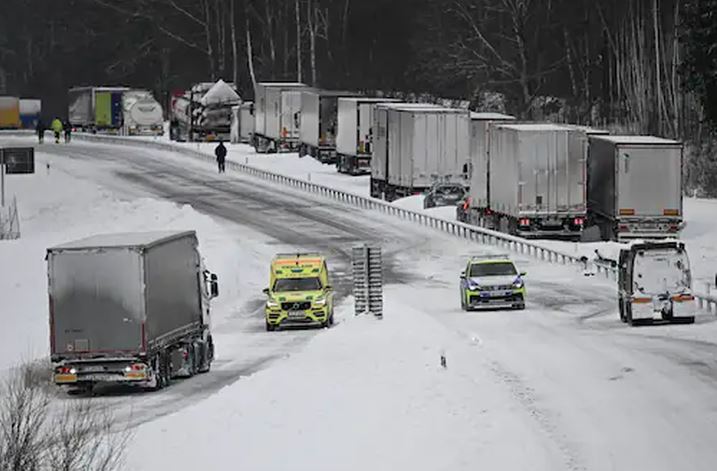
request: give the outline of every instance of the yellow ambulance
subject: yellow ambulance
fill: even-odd
[[[328,327],[333,325],[334,319],[333,290],[330,284],[328,269],[325,257],[319,254],[305,253],[276,255],[272,261],[270,271],[270,286],[262,291],[267,295],[265,309],[266,331],[273,331],[279,327],[292,326],[315,326]]]

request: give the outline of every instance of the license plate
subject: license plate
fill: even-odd
[[[102,366],[87,366],[82,368],[82,371],[91,373],[102,372],[104,371],[104,367]]]
[[[306,315],[305,311],[289,311],[288,316],[289,319],[303,319],[307,316]]]
[[[107,374],[90,374],[92,375],[87,375],[82,378],[87,380],[99,382],[108,381],[112,381],[114,377],[113,375]]]

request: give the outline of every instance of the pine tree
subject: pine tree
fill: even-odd
[[[683,35],[684,55],[683,67],[686,88],[696,93],[703,106],[706,120],[711,124],[713,131],[717,129],[717,0],[688,0],[683,17]]]

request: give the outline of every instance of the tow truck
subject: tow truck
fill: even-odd
[[[519,272],[508,255],[482,255],[471,257],[460,277],[460,290],[461,306],[464,311],[470,311],[486,307],[499,308],[525,309],[525,299],[526,291],[524,282],[525,272]]]
[[[271,262],[270,275],[270,286],[262,291],[267,297],[265,308],[266,331],[270,331],[289,326],[315,326],[329,328],[334,322],[334,292],[330,282],[328,266],[324,256],[314,253],[298,253],[294,254],[277,254]]]

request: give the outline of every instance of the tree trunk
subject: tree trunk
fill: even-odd
[[[246,50],[247,54],[248,65],[250,76],[254,89],[256,89],[257,82],[255,72],[253,58],[252,42],[250,26],[249,18],[248,13],[246,10],[246,2],[245,5],[245,20],[246,36],[247,46]]]
[[[317,86],[316,54],[316,37],[317,33],[316,28],[317,28],[316,21],[316,8],[314,4],[314,0],[308,0],[308,22],[310,37],[310,58],[311,64],[312,86]]]
[[[296,29],[296,39],[297,61],[297,81],[301,83],[303,81],[302,72],[302,55],[301,32],[301,25],[300,4],[300,0],[295,0]]]
[[[265,5],[266,24],[267,26],[266,31],[268,39],[271,67],[271,74],[272,79],[275,78],[276,70],[276,46],[274,36],[274,31],[273,24],[274,20],[272,12],[270,5],[270,0],[263,0]]]
[[[216,63],[215,64],[214,50],[210,26],[212,19],[209,3],[209,0],[203,0],[204,12],[205,19],[204,23],[205,31],[205,38],[207,46],[207,51],[206,49],[209,65],[210,75],[212,80],[216,80],[217,76]]]
[[[233,76],[233,80],[234,86],[238,91],[240,90],[239,77],[238,48],[237,42],[236,27],[236,13],[235,8],[236,0],[230,0],[230,26],[231,30],[232,52]]]

